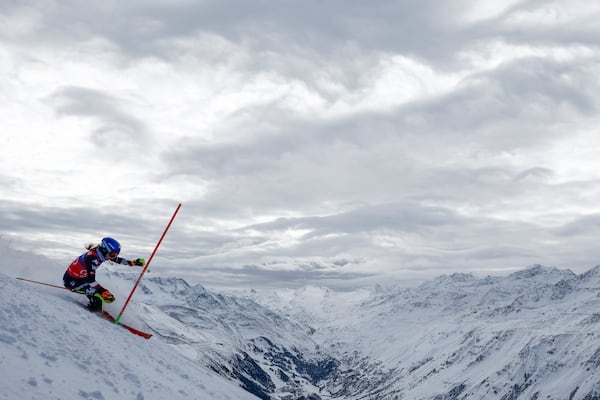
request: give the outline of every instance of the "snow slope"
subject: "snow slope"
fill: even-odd
[[[35,286],[18,281],[5,273],[22,272],[33,265],[44,269],[43,260],[5,249],[0,258],[0,290],[3,300],[0,304],[0,400],[29,399],[33,400],[68,399],[108,400],[115,399],[155,400],[174,399],[257,399],[209,369],[188,359],[161,340],[145,340],[90,313],[82,307],[83,297],[69,292],[56,289]]]

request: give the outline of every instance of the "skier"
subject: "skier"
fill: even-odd
[[[64,286],[73,291],[84,291],[90,301],[88,308],[92,311],[101,311],[103,302],[112,303],[115,299],[112,293],[97,283],[95,277],[95,271],[104,261],[108,261],[123,265],[136,266],[144,266],[146,262],[142,257],[135,260],[127,260],[118,256],[121,249],[119,242],[112,238],[107,237],[102,239],[101,243],[97,245],[90,244],[86,247],[88,251],[77,258],[70,264],[63,277]]]

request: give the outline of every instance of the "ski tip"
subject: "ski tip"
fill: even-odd
[[[149,339],[154,335],[142,331],[121,323],[117,322],[117,321],[112,315],[105,311],[102,311],[101,315],[106,319],[124,328],[130,332],[134,334],[142,337],[147,340],[148,339]]]

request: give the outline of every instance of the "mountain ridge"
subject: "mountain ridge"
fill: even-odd
[[[600,268],[596,267],[580,275],[564,270],[536,265],[503,277],[477,277],[466,274],[441,276],[413,288],[380,288],[354,306],[351,319],[337,319],[332,325],[319,327],[335,339],[327,341],[335,349],[352,349],[395,377],[394,382],[386,382],[386,390],[378,392],[374,389],[367,395],[375,399],[409,398],[414,399],[522,399],[538,398],[561,399],[598,399],[600,389],[597,358],[600,353],[600,339],[597,333],[600,281]],[[292,309],[283,304],[270,304],[291,316]],[[359,334],[347,335],[348,329],[356,329]],[[299,315],[306,320],[307,310],[300,310]],[[549,379],[563,382],[557,388]],[[295,305],[302,303],[297,299],[292,299]],[[349,358],[348,363],[360,363]],[[566,354],[559,353],[561,345]]]

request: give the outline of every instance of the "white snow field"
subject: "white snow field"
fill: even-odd
[[[15,400],[68,400],[78,399],[101,400],[229,399],[233,400],[257,398],[202,365],[189,360],[162,340],[146,340],[87,311],[82,305],[86,301],[85,297],[57,289],[34,285],[16,280],[14,276],[20,272],[39,272],[32,277],[48,277],[47,269],[56,271],[42,258],[4,249],[0,258],[0,293],[2,297],[0,304],[0,399]],[[55,277],[51,282],[60,284],[60,277]]]

